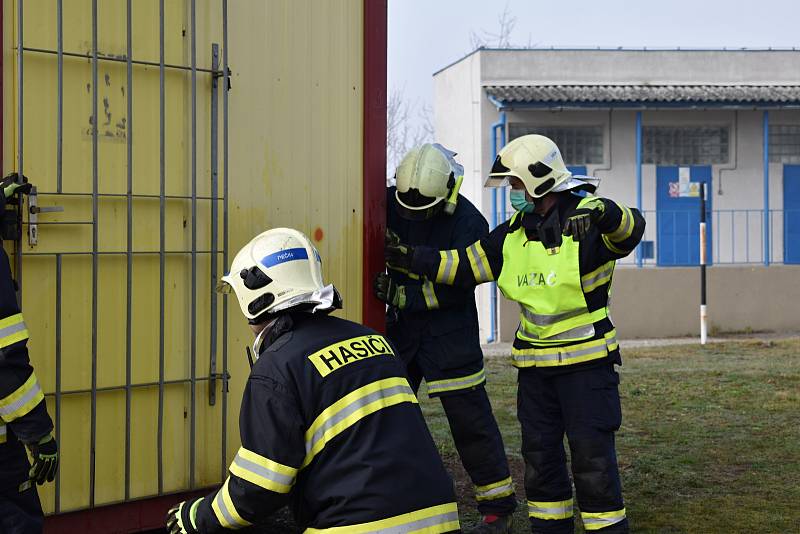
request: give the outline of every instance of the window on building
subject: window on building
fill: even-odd
[[[574,165],[601,164],[603,160],[603,126],[538,126],[529,124],[511,123],[509,127],[509,134],[510,140],[529,134],[538,134],[543,135],[553,140],[559,148],[566,165]]]
[[[769,158],[770,162],[792,164],[800,164],[800,125],[769,125]]]
[[[712,127],[684,127],[662,126],[645,126],[642,131],[643,137],[643,152],[642,157],[644,163],[660,165],[706,165],[727,163],[729,159],[729,130],[728,126]]]

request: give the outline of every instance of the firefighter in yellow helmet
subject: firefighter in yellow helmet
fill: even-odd
[[[627,256],[639,243],[646,224],[639,211],[594,195],[599,180],[570,174],[556,145],[542,135],[525,135],[510,142],[499,152],[490,174],[489,185],[511,184],[511,201],[517,213],[489,234],[467,247],[444,251],[401,243],[387,248],[388,262],[438,282],[467,287],[495,280],[504,296],[520,304],[520,320],[512,350],[513,364],[519,368],[518,415],[522,429],[522,451],[526,465],[525,483],[531,527],[534,533],[573,533],[573,497],[563,444],[565,433],[570,446],[573,477],[584,529],[605,534],[628,532],[615,451],[614,433],[622,422],[618,389],[619,377],[613,366],[621,364],[616,332],[608,311],[610,289],[616,260]]]
[[[52,435],[53,424],[48,412],[42,389],[29,359],[26,345],[29,334],[17,302],[16,287],[5,250],[0,247],[0,532],[11,534],[36,534],[42,532],[44,517],[35,485],[54,480],[58,466],[58,447]],[[31,187],[24,178],[21,182],[14,173],[0,183],[0,214],[5,213],[5,200],[19,193],[27,193]],[[29,463],[26,448],[33,459],[33,464]]]
[[[426,382],[428,395],[440,399],[449,423],[455,445],[463,465],[474,485],[478,511],[483,518],[473,533],[510,533],[512,515],[517,505],[502,438],[485,389],[486,378],[480,341],[474,287],[452,287],[390,267],[376,277],[375,288],[377,297],[387,303],[387,333],[408,368],[412,387],[417,391],[423,378]],[[424,144],[409,151],[397,167],[396,186],[387,190],[387,226],[396,240],[437,249],[459,248],[473,243],[488,234],[488,225],[481,213],[465,198],[458,194],[464,170],[454,159],[455,154],[438,144]]]
[[[240,412],[241,445],[229,469],[230,475],[220,489],[206,497],[180,503],[168,512],[167,529],[170,534],[218,533],[255,524],[288,504],[299,526],[308,534],[350,532],[413,532],[446,533],[460,530],[452,481],[444,468],[405,373],[405,369],[387,338],[359,324],[329,315],[342,304],[335,286],[323,284],[321,255],[305,235],[293,229],[276,228],[256,236],[234,258],[230,272],[222,278],[219,289],[233,291],[255,335],[253,354],[256,358],[247,381]]]

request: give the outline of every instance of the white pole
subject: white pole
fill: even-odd
[[[700,210],[701,208],[699,231],[700,253],[701,287],[700,318],[700,339],[701,345],[705,345],[707,340],[707,321],[706,298],[706,266],[707,262],[706,253],[707,248],[706,243],[706,192],[705,183],[700,183]]]
[[[706,233],[705,210],[705,184],[701,184],[701,212],[699,233],[700,249],[701,285],[700,322],[700,341],[701,345],[705,345],[707,340],[707,321],[706,298],[706,266],[707,262],[706,255]]]

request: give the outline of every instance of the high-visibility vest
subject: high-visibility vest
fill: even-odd
[[[579,245],[571,236],[563,236],[562,243],[557,253],[550,252],[539,242],[527,243],[525,228],[521,227],[505,237],[503,248],[503,266],[498,281],[498,286],[505,297],[520,304],[520,322],[516,335],[518,339],[544,348],[526,350],[530,357],[517,362],[516,353],[514,362],[527,366],[567,365],[579,362],[572,358],[566,350],[546,347],[556,345],[568,345],[593,338],[595,334],[593,324],[608,317],[608,307],[589,311],[584,292],[599,287],[600,282],[610,284],[615,262],[609,262],[597,270],[582,277],[580,272]],[[576,356],[581,361],[604,357],[610,348],[602,339],[596,350]],[[579,208],[590,199],[585,197],[578,205]]]

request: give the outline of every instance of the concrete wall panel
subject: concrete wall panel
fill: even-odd
[[[772,331],[796,331],[800,329],[800,286],[797,282],[800,275],[800,266],[726,266],[709,268],[707,277],[709,327],[712,335],[717,332]],[[678,268],[650,269],[618,268],[615,274],[612,292],[611,316],[622,339],[673,337],[699,335],[699,268]],[[501,341],[511,341],[518,322],[518,306],[502,298],[501,307]]]

